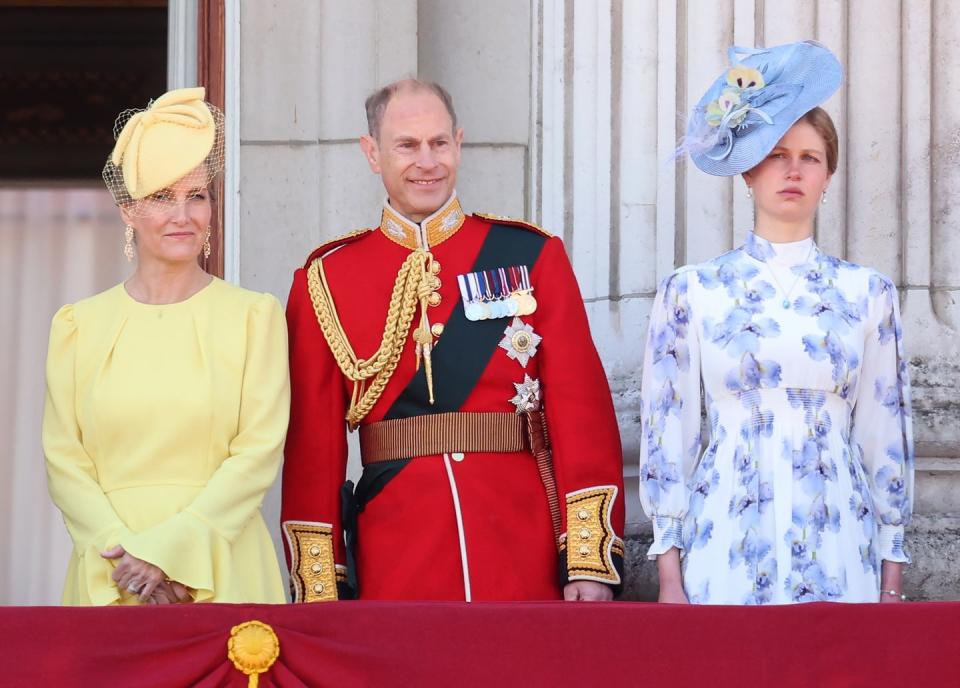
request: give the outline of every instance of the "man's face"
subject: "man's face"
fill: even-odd
[[[389,101],[383,116],[378,138],[361,136],[361,145],[372,171],[380,175],[392,207],[407,218],[419,222],[439,209],[454,191],[463,135],[462,129],[453,130],[451,118],[440,98],[430,91],[422,90],[402,90]]]

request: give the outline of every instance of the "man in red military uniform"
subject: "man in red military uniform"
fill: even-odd
[[[448,93],[438,86],[411,80],[390,85],[367,99],[369,134],[360,140],[365,156],[387,190],[379,227],[352,233],[317,248],[295,274],[288,304],[292,405],[283,476],[282,522],[295,602],[340,598],[478,600],[542,599],[609,600],[622,579],[624,521],[621,444],[607,381],[590,335],[582,298],[561,241],[530,224],[463,212],[454,191],[462,138]],[[355,489],[345,479],[348,429],[359,429],[364,472]]]

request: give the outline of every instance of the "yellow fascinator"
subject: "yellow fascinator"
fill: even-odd
[[[150,103],[146,109],[132,109],[120,113],[114,125],[115,146],[103,169],[103,178],[116,203],[135,215],[149,214],[157,194],[197,169],[198,186],[205,186],[223,169],[224,151],[224,116],[217,107],[205,101],[205,90],[202,86],[169,91]]]

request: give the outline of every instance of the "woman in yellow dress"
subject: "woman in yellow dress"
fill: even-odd
[[[223,166],[223,114],[204,100],[204,88],[169,91],[142,111],[124,111],[116,121],[117,142],[103,173],[126,224],[126,257],[138,257],[135,272],[125,283],[57,311],[52,323],[47,364],[47,396],[42,430],[50,493],[62,513],[74,545],[63,596],[63,604],[129,604],[195,601],[280,603],[284,601],[279,565],[259,507],[279,468],[288,419],[289,389],[286,330],[281,306],[273,296],[237,288],[205,272],[196,260],[202,251],[209,255],[211,204],[209,184]]]

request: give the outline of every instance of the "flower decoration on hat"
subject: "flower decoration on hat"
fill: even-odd
[[[763,88],[765,84],[762,74],[757,70],[745,67],[734,67],[727,74],[727,83],[729,87],[723,90],[718,98],[707,105],[706,112],[706,121],[711,126],[718,126],[725,125],[735,127],[741,124],[751,109],[750,94]]]
[[[792,125],[807,112],[820,104],[836,91],[842,79],[842,70],[836,58],[827,48],[812,40],[764,49],[731,47],[728,54],[731,65],[712,85],[691,113],[686,133],[677,150],[677,155],[689,154],[695,165],[709,174],[729,176],[749,170],[763,159]]]
[[[127,110],[119,115],[114,126],[116,143],[103,169],[103,178],[116,203],[134,217],[149,214],[168,201],[162,191],[189,175],[192,183],[205,188],[223,168],[224,154],[224,115],[218,108],[204,100],[205,88],[197,87],[172,90],[149,103],[147,108]]]
[[[702,153],[713,160],[722,160],[730,154],[737,136],[742,136],[758,125],[773,124],[773,116],[787,103],[785,98],[799,88],[781,84],[767,86],[761,71],[739,65],[728,71],[726,79],[727,85],[716,99],[707,104],[701,117],[708,128],[703,132],[699,140],[703,145]]]
[[[742,66],[738,66],[729,70],[726,77],[727,83],[731,88],[744,89],[749,89],[753,88],[757,89],[762,88],[765,84],[763,76],[758,70],[751,68]]]

